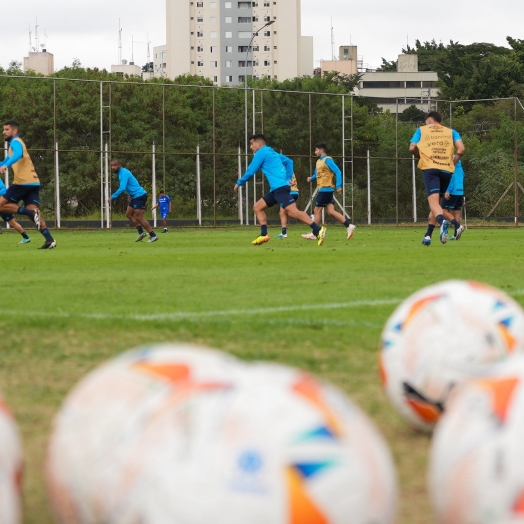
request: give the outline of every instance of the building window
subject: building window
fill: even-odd
[[[251,2],[247,2],[243,1],[245,2],[238,2],[238,8],[241,9],[250,9],[251,7]]]
[[[211,46],[210,48],[210,52],[213,53],[217,53],[218,51],[218,47],[216,46]]]
[[[217,18],[215,17],[211,17],[210,19],[210,23],[212,24],[216,24],[217,22]]]
[[[253,67],[258,67],[259,65],[259,64],[258,60],[254,60],[252,64]]]
[[[229,24],[232,23],[232,17],[225,17],[225,23]]]
[[[252,7],[258,7],[258,2],[252,2]]]
[[[277,46],[274,46],[274,49],[277,50]]]
[[[198,7],[196,8],[202,8],[203,6],[203,2],[197,2],[196,6]]]
[[[218,62],[216,61],[211,61],[210,63],[210,67],[214,67],[214,68],[218,67]]]
[[[227,76],[226,75],[225,80],[227,83],[231,83],[233,81],[233,77],[231,76]]]
[[[233,64],[231,60],[227,60],[226,62],[225,60],[225,67],[227,68],[231,68]]]
[[[258,16],[253,16],[252,21],[254,22],[258,22],[259,20]]]
[[[264,36],[267,37],[271,36],[271,32],[269,31],[264,31]]]
[[[274,60],[274,64],[277,64],[277,62],[278,61]]]
[[[194,46],[190,46],[192,47],[189,49],[194,50]],[[156,60],[157,56],[155,53],[155,58]]]
[[[373,89],[374,88],[389,88],[393,89],[404,88],[404,81],[365,81],[362,83],[364,89],[369,88]]]
[[[252,20],[251,17],[238,17],[238,23],[251,23]]]
[[[214,82],[218,82],[218,77],[216,76],[210,76],[210,79]]]
[[[244,60],[238,62],[238,67],[242,67],[242,68],[246,67],[246,61]],[[247,67],[252,67],[253,65],[252,61],[250,60],[248,60],[247,63]]]
[[[225,7],[227,9],[231,9],[232,7],[232,2],[225,2],[224,8]]]
[[[190,17],[190,20],[194,20],[194,17]]]
[[[210,8],[212,9],[216,9],[217,7],[217,3],[215,2],[210,2]]]
[[[192,32],[190,32],[191,35],[195,35],[194,34],[193,30]]]
[[[203,67],[204,65],[203,61],[198,61],[197,64],[198,67]]]
[[[232,38],[232,32],[225,32],[225,37],[226,39],[231,38]]]
[[[436,88],[437,86],[437,81],[422,81],[422,87],[425,88]]]
[[[271,51],[271,47],[266,45],[264,47],[264,51],[267,52]]]
[[[257,52],[259,51],[259,46],[253,46],[252,49],[252,51]]]
[[[244,75],[239,75],[238,79],[239,81],[239,82],[243,83],[245,79]]]
[[[266,1],[264,3],[264,7],[270,7],[270,2]]]
[[[265,61],[264,62],[264,66],[266,66],[266,67],[271,65],[271,62],[267,60]]]
[[[210,34],[210,38],[215,39],[216,39],[218,35],[217,32],[211,32]]]
[[[264,16],[264,20],[265,22],[269,22],[270,21],[270,17],[268,16]]]
[[[197,23],[202,23],[204,22],[203,17],[197,17]]]
[[[202,31],[198,31],[197,33],[197,37],[203,37],[204,35]]]
[[[197,52],[204,52],[204,47],[202,46],[198,46],[197,48]]]
[[[225,52],[228,53],[232,53],[233,51],[233,47],[231,46],[225,46]]]
[[[277,17],[275,16],[274,15],[273,20],[277,20]]]
[[[417,81],[406,81],[406,88],[420,88],[421,86],[421,81],[419,80]]]
[[[194,61],[191,61],[191,64],[194,65]]]
[[[249,31],[239,31],[238,34],[238,38],[250,39],[252,37],[252,33]]]

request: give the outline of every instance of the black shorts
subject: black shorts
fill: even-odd
[[[450,199],[448,201],[444,198],[442,198],[441,207],[445,209],[452,210],[461,210],[464,202],[464,196],[462,195],[450,195]]]
[[[333,191],[325,192],[320,192],[320,190],[317,194],[315,206],[318,207],[325,207],[330,204],[335,204],[334,196],[334,192]]]
[[[12,203],[17,203],[23,201],[25,206],[30,205],[40,206],[39,198],[39,194],[40,186],[28,185],[17,185],[13,184],[9,186],[6,192],[3,196]]]
[[[299,193],[291,193],[291,197],[293,198],[295,202],[297,202],[299,197]]]
[[[424,183],[425,183],[426,194],[428,197],[433,194],[437,193],[442,195],[446,192],[450,182],[452,175],[451,173],[443,171],[436,169],[423,170]]]
[[[148,197],[147,192],[146,194],[131,200],[128,205],[130,207],[137,210],[145,210],[147,207],[147,201]]]
[[[9,214],[1,213],[0,211],[0,218],[1,218],[7,223],[13,219],[14,217],[14,215],[13,214]]]
[[[285,208],[292,204],[296,201],[290,193],[290,186],[282,186],[267,194],[263,196],[263,199],[266,203],[268,207],[271,207],[278,204],[283,208]]]

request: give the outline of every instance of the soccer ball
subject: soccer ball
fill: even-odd
[[[450,397],[446,411],[436,428],[432,444],[429,474],[429,485],[431,497],[441,524],[489,524],[493,523],[516,524],[524,521],[524,357],[518,356],[494,367],[485,377],[468,381],[457,388]]]
[[[72,524],[103,522],[110,524],[133,524],[137,522],[190,522],[194,524],[239,524],[392,523],[395,514],[396,484],[392,461],[387,447],[366,416],[337,390],[299,371],[274,365],[246,364],[220,353],[194,347],[164,345],[127,353],[92,372],[70,393],[58,415],[49,448],[47,463],[48,489],[58,522]]]
[[[0,449],[0,522],[3,524],[20,524],[22,520],[21,497],[22,469],[23,465],[22,447],[21,441],[16,424],[8,408],[0,396],[0,440],[1,444]]]
[[[398,412],[414,427],[423,430],[431,430],[444,410],[447,398],[452,388],[465,378],[482,371],[484,365],[504,359],[514,353],[522,352],[524,348],[524,311],[516,302],[500,290],[476,282],[451,280],[424,288],[406,299],[394,312],[388,320],[382,333],[381,343],[380,366],[382,382],[390,400]]]

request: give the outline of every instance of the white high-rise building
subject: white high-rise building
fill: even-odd
[[[304,75],[311,76],[313,71],[313,41],[311,37],[301,37],[301,0],[266,0],[250,1],[228,0],[167,0],[167,77],[172,78],[185,74],[202,75],[219,84],[237,85],[243,83],[247,64],[247,76],[266,77],[282,80]],[[275,22],[261,31],[255,38],[246,63],[246,55],[253,33],[270,21]]]

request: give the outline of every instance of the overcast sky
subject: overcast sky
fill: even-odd
[[[413,46],[416,39],[443,41],[446,45],[451,40],[466,44],[477,42],[487,42],[507,46],[505,36],[524,39],[524,0],[441,0],[437,2],[416,2],[405,0],[302,0],[302,34],[314,36],[315,61],[331,58],[331,18],[333,22],[335,48],[352,43],[358,46],[358,53],[370,67],[379,67],[382,58],[394,60],[408,41]],[[59,69],[72,63],[76,57],[86,67],[108,68],[118,60],[118,36],[119,18],[123,32],[123,58],[131,60],[133,38],[136,42],[133,47],[135,63],[142,65],[147,61],[147,39],[151,40],[151,47],[165,43],[165,0],[91,0],[87,2],[79,0],[21,0],[15,4],[5,6],[0,49],[0,65],[6,67],[11,60],[22,61],[29,51],[29,29],[33,30],[32,43],[35,47],[35,27],[37,18],[39,39],[55,57],[55,68]]]

